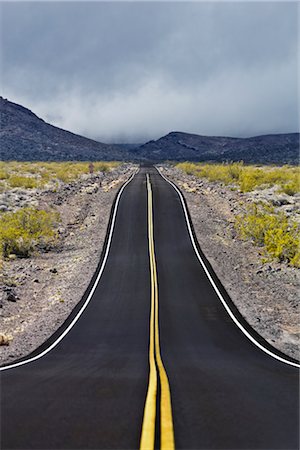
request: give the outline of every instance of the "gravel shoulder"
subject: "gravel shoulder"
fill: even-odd
[[[56,191],[41,191],[30,194],[22,193],[22,205],[33,205],[45,209],[52,207],[60,213],[59,242],[57,248],[45,253],[36,253],[33,257],[26,259],[16,259],[4,262],[1,270],[0,283],[1,292],[0,301],[0,333],[10,339],[9,345],[0,345],[0,364],[11,362],[30,353],[45,341],[59,328],[82,297],[96,269],[101,253],[107,229],[112,203],[119,188],[137,168],[131,164],[126,164],[109,172],[84,176],[78,181],[68,184],[64,184]],[[16,194],[12,198],[17,199]]]
[[[197,238],[202,250],[236,306],[247,321],[265,340],[284,353],[299,360],[300,327],[299,302],[299,270],[282,263],[273,262],[263,264],[258,248],[250,242],[243,241],[238,238],[235,231],[234,224],[236,215],[242,213],[245,202],[252,202],[255,198],[255,193],[247,193],[243,194],[219,183],[206,181],[184,173],[172,166],[162,165],[159,170],[169,179],[177,184],[185,196],[191,216]]]

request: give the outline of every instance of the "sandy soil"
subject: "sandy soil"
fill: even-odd
[[[282,263],[273,262],[263,264],[258,248],[251,243],[240,240],[237,236],[234,227],[235,216],[243,211],[243,206],[247,202],[253,201],[254,193],[244,194],[240,193],[218,183],[206,181],[186,174],[171,166],[164,165],[160,167],[163,174],[178,185],[186,198],[199,244],[238,309],[255,330],[274,346],[286,354],[299,360],[300,327],[299,302],[299,270]]]

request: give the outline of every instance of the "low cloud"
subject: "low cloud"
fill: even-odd
[[[267,133],[298,131],[297,53],[297,24],[294,16],[296,9],[294,4],[223,4],[139,4],[89,4],[87,10],[80,4],[55,4],[39,5],[33,11],[32,4],[6,6],[1,17],[6,17],[3,44],[3,95],[30,108],[41,117],[60,127],[106,142],[140,142],[159,137],[173,130],[210,135],[248,136]],[[8,28],[13,19],[16,27]]]

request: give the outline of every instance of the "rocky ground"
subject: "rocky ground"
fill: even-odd
[[[242,241],[237,237],[234,225],[236,215],[243,212],[245,203],[261,200],[271,203],[291,216],[295,220],[299,220],[299,208],[300,200],[299,196],[292,197],[282,194],[278,195],[273,189],[248,193],[241,193],[219,183],[211,182],[188,175],[172,166],[162,165],[160,169],[164,175],[177,184],[183,192],[187,202],[199,244],[238,309],[255,330],[274,346],[286,354],[299,360],[300,327],[299,302],[299,270],[283,263],[273,262],[263,264],[259,249],[250,242]]]
[[[27,190],[15,189],[1,194],[0,202],[3,210],[15,210],[20,207],[32,205],[43,209],[54,208],[60,213],[59,238],[57,247],[46,253],[37,253],[29,259],[12,259],[3,263],[0,278],[0,353],[0,364],[10,362],[31,352],[46,340],[65,320],[84,293],[95,270],[101,253],[113,200],[119,188],[130,176],[137,167],[127,163],[109,172],[82,176],[80,180],[67,184],[63,183],[55,190]]]

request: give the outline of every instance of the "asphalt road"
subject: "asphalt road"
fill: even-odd
[[[31,356],[36,356],[53,344],[72,322],[89,297],[90,301],[79,319],[61,341],[46,355],[31,362],[1,371],[1,449],[75,449],[137,449],[140,444],[142,430],[146,438],[141,448],[151,448],[151,432],[156,449],[160,446],[160,440],[169,435],[162,443],[162,448],[173,448],[172,433],[175,438],[175,447],[183,449],[251,449],[290,450],[299,448],[299,384],[298,369],[269,356],[250,341],[228,315],[199,261],[193,248],[180,198],[172,186],[165,181],[154,168],[142,168],[124,190],[119,200],[109,254],[100,280],[91,296],[91,288],[95,285],[96,273],[85,296],[64,326],[45,345]],[[232,305],[225,291],[207,264],[213,280],[236,317],[259,344],[267,347],[268,351],[277,353],[249,328]],[[147,172],[150,176],[147,184]]]

